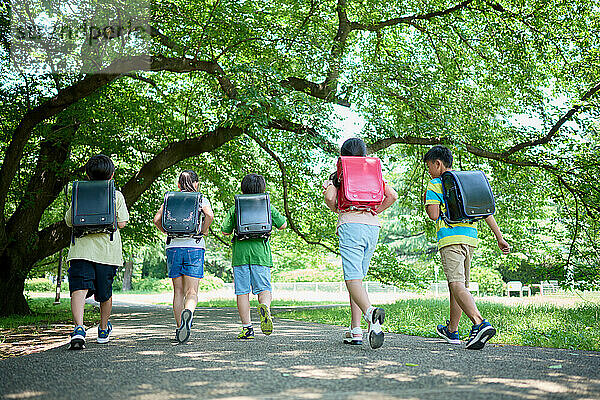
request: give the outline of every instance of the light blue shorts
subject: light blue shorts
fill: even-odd
[[[378,240],[380,227],[371,225],[356,223],[344,223],[338,227],[339,244],[339,248],[342,260],[342,264],[344,276],[344,280],[364,279],[368,271],[370,261],[374,253]]]
[[[272,291],[271,282],[271,267],[256,265],[233,266],[235,295],[240,295],[249,294],[251,290],[256,295],[266,290]]]
[[[185,247],[166,248],[166,255],[169,278],[177,278],[181,276],[186,276],[198,278],[203,278],[204,274],[204,259],[205,249]]]

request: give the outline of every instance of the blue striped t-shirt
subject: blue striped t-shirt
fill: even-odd
[[[426,199],[425,205],[440,205],[441,212],[439,217],[436,221],[438,249],[453,244],[466,244],[476,247],[478,243],[477,234],[477,223],[466,223],[448,224],[442,219],[441,215],[445,210],[445,205],[443,201],[442,186],[441,178],[434,178],[427,184]]]

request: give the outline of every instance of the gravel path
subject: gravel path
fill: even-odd
[[[67,351],[65,345],[39,353],[0,361],[0,399],[137,399],[152,400],[213,398],[228,399],[289,399],[356,399],[360,398],[441,399],[448,397],[460,399],[600,399],[600,352],[591,352],[494,345],[487,346],[483,351],[468,351],[460,346],[452,346],[440,340],[387,333],[384,347],[372,351],[368,345],[350,346],[341,344],[341,327],[277,319],[273,336],[264,336],[255,322],[256,340],[245,342],[234,339],[240,328],[236,309],[202,308],[196,311],[191,339],[185,346],[174,343],[174,324],[170,307],[116,303],[112,320],[115,329],[109,345],[95,343],[96,329],[89,329],[87,348],[79,352]]]

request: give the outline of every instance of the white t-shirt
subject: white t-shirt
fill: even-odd
[[[205,241],[203,237],[198,240],[195,238],[190,237],[188,238],[172,238],[169,244],[165,246],[166,249],[173,248],[183,248],[181,247],[190,248],[198,248],[205,249]],[[211,206],[210,205],[209,199],[203,196],[202,201],[201,207]]]

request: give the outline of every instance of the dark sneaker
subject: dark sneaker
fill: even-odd
[[[446,325],[438,325],[436,331],[439,336],[444,339],[449,343],[454,344],[460,344],[460,340],[459,333],[458,331],[452,332],[450,332],[448,328],[449,322],[450,321],[446,320]]]
[[[248,339],[254,339],[254,332],[253,327],[244,327],[243,326],[242,331],[237,337],[237,339],[247,340]]]
[[[466,344],[466,348],[469,349],[479,350],[483,348],[486,342],[493,337],[496,333],[496,331],[491,324],[484,319],[479,325],[473,325],[469,337]]]
[[[351,330],[346,330],[348,331],[344,332],[343,343],[347,344],[356,345],[362,345],[363,343],[363,333],[361,328],[359,327],[358,327]]]
[[[110,335],[112,331],[112,325],[109,320],[107,323],[107,329],[105,330],[100,329],[100,327],[98,327],[98,331],[97,342],[100,343],[108,343]]]
[[[83,326],[78,326],[74,328],[74,331],[70,335],[70,339],[69,350],[80,350],[85,348],[85,340],[86,334],[85,330]]]
[[[179,343],[185,343],[189,339],[191,331],[191,323],[193,315],[190,309],[183,309],[181,316],[181,323],[180,327],[176,329],[176,338]]]
[[[259,304],[257,308],[261,323],[261,331],[266,335],[270,335],[273,330],[273,323],[271,315],[268,307],[263,304]]]

